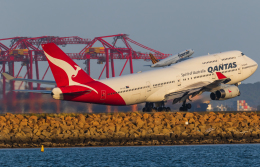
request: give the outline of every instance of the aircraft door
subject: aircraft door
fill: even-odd
[[[238,74],[242,74],[242,69],[241,64],[238,64]]]
[[[214,55],[215,60],[213,61],[215,61],[212,66],[218,66],[223,63],[222,62],[222,61],[218,55]],[[212,79],[215,80],[216,78],[216,71],[212,73]]]
[[[179,76],[178,75],[176,79],[177,85],[177,86],[181,86],[181,77]]]
[[[105,100],[106,98],[106,90],[101,90],[101,96],[100,100]]]
[[[216,75],[214,71],[212,74],[212,79],[215,80],[216,79]]]
[[[146,84],[146,88],[147,92],[150,92],[151,90],[151,85],[149,81],[147,81]]]

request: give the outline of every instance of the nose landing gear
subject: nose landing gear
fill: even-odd
[[[179,111],[189,111],[187,110],[192,108],[190,107],[192,107],[190,103],[187,103],[186,105],[186,100],[185,100],[182,105],[183,106],[179,108]]]

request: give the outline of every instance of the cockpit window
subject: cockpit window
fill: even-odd
[[[241,53],[242,56],[244,56],[244,53]]]

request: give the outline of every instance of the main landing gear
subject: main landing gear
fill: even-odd
[[[143,107],[143,112],[158,112],[156,111],[161,112],[166,112],[164,111],[169,112],[171,111],[170,107],[165,107],[164,102],[164,101],[160,102],[155,102],[157,103],[150,102],[146,102],[144,109]]]
[[[186,100],[185,100],[182,105],[183,106],[179,108],[179,111],[189,111],[187,110],[192,108],[190,107],[192,107],[190,103],[187,103],[186,105]]]

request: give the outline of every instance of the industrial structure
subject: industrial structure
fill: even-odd
[[[35,66],[36,79],[41,79],[43,80],[49,68],[49,65],[41,78],[39,75],[39,68],[38,61],[47,61],[45,56],[41,47],[42,44],[50,43],[54,43],[57,45],[65,46],[69,44],[82,44],[87,45],[78,53],[67,53],[67,55],[73,59],[81,60],[85,60],[86,67],[85,70],[90,76],[90,59],[97,59],[99,64],[105,64],[99,78],[100,79],[105,69],[106,69],[106,78],[109,78],[109,62],[111,65],[112,77],[115,77],[114,59],[127,59],[120,73],[121,76],[129,60],[130,73],[133,73],[133,59],[149,59],[148,53],[143,53],[135,51],[131,46],[130,43],[136,45],[153,53],[155,57],[159,59],[164,59],[172,54],[165,54],[163,53],[143,45],[129,38],[127,34],[116,34],[118,35],[103,36],[94,38],[93,40],[89,39],[81,38],[77,36],[65,37],[49,36],[33,37],[17,37],[0,39],[0,61],[1,67],[0,72],[7,72],[13,76],[18,77],[23,67],[26,67],[27,71],[23,78],[33,79],[33,62]],[[15,106],[16,100],[17,100],[16,93],[11,91],[15,89],[14,81],[10,81],[10,91],[6,91],[6,80],[3,76],[2,83],[2,106],[1,110],[6,111],[7,106]],[[16,74],[14,67],[14,62],[21,62],[21,66],[18,72]],[[29,98],[30,103],[34,103],[33,100],[35,100],[36,95],[30,94]],[[126,47],[117,47],[116,45],[119,40],[121,40]],[[33,88],[33,84],[29,82],[29,89],[40,89],[40,84],[37,84],[37,88]],[[96,42],[100,42],[103,47],[92,47]],[[114,42],[110,43],[105,40],[112,37],[113,41]],[[5,43],[10,42],[9,46],[5,45]],[[17,88],[20,89],[23,82]],[[34,110],[32,106],[30,110]],[[7,92],[9,92],[7,98]],[[8,66],[6,69],[6,64]],[[33,106],[34,104],[29,105]]]

